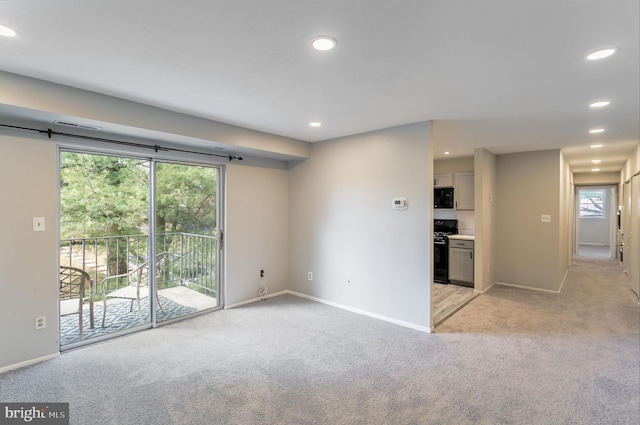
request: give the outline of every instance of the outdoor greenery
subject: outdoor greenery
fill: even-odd
[[[149,167],[148,161],[115,157],[64,152],[61,156],[60,223],[61,239],[103,236],[115,236],[141,233],[141,229],[147,226]]]
[[[71,240],[70,246],[92,237],[95,246],[82,246],[83,257],[87,252],[106,259],[108,266],[108,275],[120,274],[129,269],[130,265],[145,261],[147,254],[147,240],[149,221],[150,161],[138,159],[70,152],[63,152],[61,156],[60,223],[60,240]],[[216,232],[217,168],[157,162],[155,180],[156,195],[155,212],[158,240],[157,252],[163,252],[172,242],[175,234],[186,233],[214,236]],[[119,238],[119,236],[133,236],[130,238]]]
[[[61,239],[146,234],[148,219],[150,161],[110,156],[63,152],[61,158],[61,190],[60,197]],[[156,167],[156,224],[159,232],[183,232],[212,235],[216,228],[217,170],[212,168],[175,164],[158,163]]]
[[[217,169],[177,164],[157,163],[156,168],[156,225],[158,230],[164,232],[183,232],[207,235],[212,235],[216,228]]]

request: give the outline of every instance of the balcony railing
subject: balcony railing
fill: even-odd
[[[157,235],[156,254],[164,253],[165,262],[156,281],[158,289],[176,286],[185,286],[209,296],[217,297],[218,292],[216,276],[216,256],[217,246],[216,237],[178,232]],[[60,265],[78,267],[88,272],[92,277],[95,286],[105,278],[125,273],[148,260],[148,251],[149,243],[147,235],[126,235],[86,238],[62,239],[60,243]],[[114,279],[112,291],[125,283]]]

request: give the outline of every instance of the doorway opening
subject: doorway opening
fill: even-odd
[[[617,252],[618,208],[616,186],[609,185],[601,186],[577,186],[575,197],[576,201],[574,222],[575,226],[574,257],[593,259],[607,259],[616,258]]]

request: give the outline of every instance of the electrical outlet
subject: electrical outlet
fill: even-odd
[[[551,222],[551,215],[546,214],[542,214],[544,215],[541,215],[541,222],[547,223]]]
[[[308,281],[312,281],[313,279],[313,272],[308,272],[308,277],[307,275]]]
[[[46,327],[46,316],[40,316],[35,318],[35,328],[36,330],[45,329]]]

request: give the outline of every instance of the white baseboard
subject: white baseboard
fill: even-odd
[[[483,290],[480,290],[474,289],[474,292],[477,294],[483,294],[489,290],[494,286],[497,284],[494,282],[488,287]]]
[[[564,286],[566,279],[567,278],[569,269],[567,268],[563,277],[559,290],[558,289],[557,293],[560,293],[562,290]]]
[[[0,368],[0,374],[13,370],[28,366],[34,364],[49,360],[56,358],[60,356],[60,352],[58,352],[53,354],[37,358],[6,366]]]
[[[374,313],[344,305],[308,295],[293,291],[287,290],[286,293],[334,307],[380,320],[423,332],[430,333],[433,331],[433,327],[426,327],[395,319],[384,316]]]
[[[391,318],[374,313],[329,301],[301,293],[289,290],[285,290],[268,295],[264,297],[259,297],[226,306],[223,308],[229,309],[257,302],[266,299],[287,294],[296,296],[327,305],[348,311],[395,324],[401,326],[427,333],[432,333],[434,328],[430,328]]]
[[[258,297],[247,300],[229,305],[225,305],[224,309],[229,309],[238,307],[244,305],[249,304],[266,299],[290,293],[290,291],[286,290],[278,292],[271,294],[269,294],[263,297]]]
[[[557,294],[561,291],[557,290],[552,290],[539,288],[513,284],[501,282],[495,282],[494,285],[508,286],[511,287],[528,290],[535,291]]]

